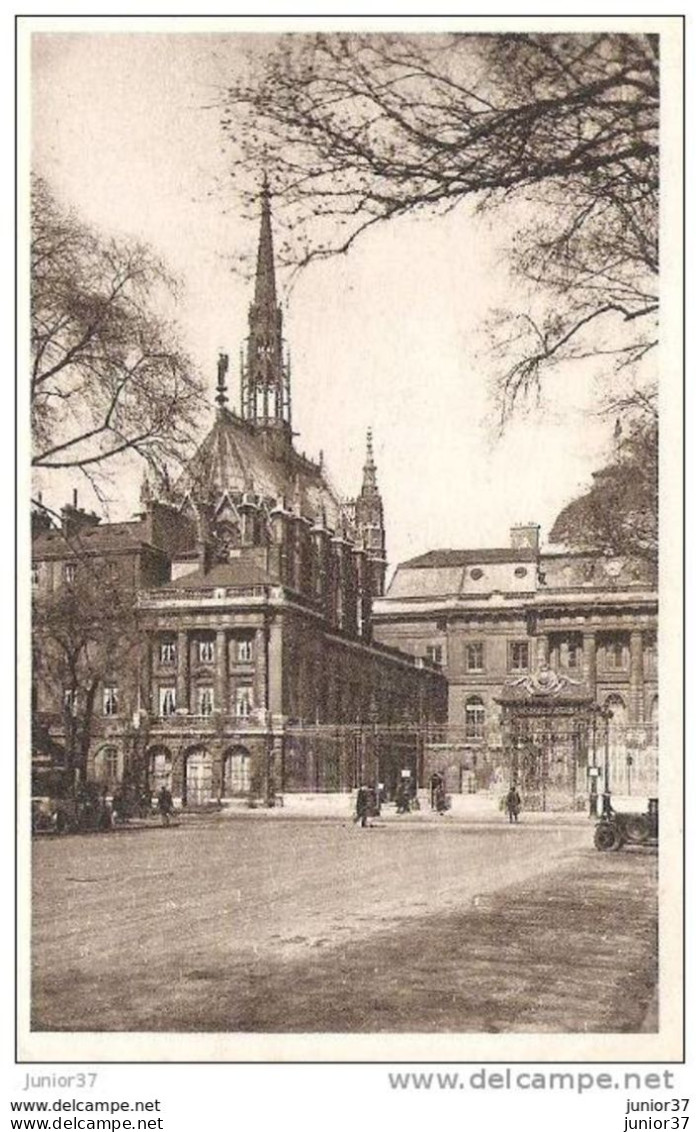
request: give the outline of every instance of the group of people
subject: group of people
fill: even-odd
[[[115,822],[124,822],[131,816],[145,817],[152,812],[152,797],[150,791],[144,791],[135,804],[124,791],[116,789],[112,799],[112,811]],[[175,813],[172,792],[163,784],[157,795],[155,804],[163,825],[170,825],[170,819]]]
[[[354,821],[363,828],[367,826],[371,817],[379,816],[382,802],[387,799],[381,783],[376,789],[363,783],[359,788],[356,796]],[[403,777],[399,780],[393,800],[398,814],[407,814],[420,808],[414,781]],[[444,778],[440,773],[434,773],[430,781],[430,797],[431,809],[442,815],[447,812],[450,806],[450,799],[446,793]]]

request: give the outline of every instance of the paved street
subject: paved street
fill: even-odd
[[[236,818],[115,834],[41,839],[34,842],[33,1025],[34,1029],[102,1030],[549,1030],[638,1029],[654,983],[655,857],[644,853],[596,854],[587,824],[383,824],[365,831],[342,821],[245,820]],[[545,969],[553,954],[558,971]]]

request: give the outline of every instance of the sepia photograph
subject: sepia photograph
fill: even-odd
[[[19,345],[20,602],[27,614],[20,639],[18,1052],[24,1060],[148,1061],[665,1060],[682,1057],[682,463],[682,17],[396,21],[291,21],[287,20],[20,18]]]

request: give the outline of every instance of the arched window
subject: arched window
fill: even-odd
[[[169,791],[172,787],[172,757],[168,749],[164,747],[151,748],[149,755],[149,771],[151,792],[156,795],[164,785]]]
[[[612,694],[607,697],[605,701],[605,708],[610,714],[610,729],[613,734],[620,732],[626,728],[628,723],[627,714],[627,708],[625,702],[621,696],[617,694]]]
[[[485,708],[482,699],[477,696],[473,696],[466,699],[465,707],[466,739],[483,739],[485,732]]]
[[[212,761],[210,753],[204,747],[194,747],[185,753],[185,800],[187,805],[199,805],[210,801],[212,796]]]
[[[119,776],[119,752],[117,746],[104,746],[97,754],[95,758],[94,770],[95,780],[105,785],[114,785],[118,782]]]
[[[233,748],[226,753],[223,766],[223,796],[228,797],[240,796],[249,793],[251,782],[251,759],[249,751],[243,745]]]

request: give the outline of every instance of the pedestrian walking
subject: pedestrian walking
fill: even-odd
[[[410,812],[410,804],[411,800],[409,786],[403,778],[399,783],[397,788],[395,800],[396,804],[396,812],[399,814],[406,814]]]
[[[436,809],[436,796],[441,787],[444,792],[444,780],[442,775],[436,771],[431,775],[430,782],[430,797],[431,809]]]
[[[370,797],[368,788],[362,783],[357,791],[356,804],[355,822],[359,822],[362,828],[366,828],[370,805]]]
[[[164,784],[160,790],[158,796],[158,807],[161,817],[161,821],[164,826],[170,825],[170,818],[173,813],[173,799],[170,791]]]
[[[505,808],[509,819],[509,823],[518,822],[518,818],[521,807],[521,799],[515,784],[512,784],[506,796],[505,803]]]
[[[449,808],[449,800],[445,790],[444,782],[442,779],[439,785],[436,789],[434,800],[434,807],[437,813],[442,816],[446,813]]]

